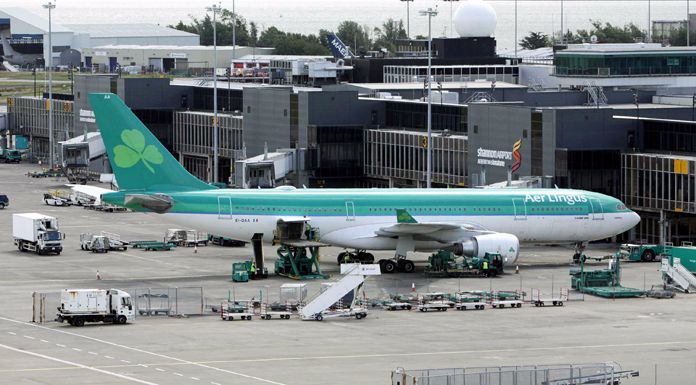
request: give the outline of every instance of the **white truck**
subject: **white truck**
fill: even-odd
[[[87,322],[99,322],[119,324],[123,324],[134,319],[135,312],[132,303],[130,294],[122,290],[114,289],[66,289],[61,292],[61,304],[58,310],[56,321],[61,322],[67,321],[71,326],[82,326]]]
[[[14,244],[21,251],[26,251],[35,252],[40,255],[51,253],[60,254],[63,248],[61,241],[65,238],[64,234],[59,231],[57,218],[37,213],[21,213],[19,214],[13,214],[13,232]]]

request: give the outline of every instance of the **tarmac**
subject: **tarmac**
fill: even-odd
[[[231,263],[251,258],[251,246],[240,248],[212,246],[157,252],[137,250],[96,254],[79,250],[79,233],[106,231],[120,234],[123,239],[161,239],[171,225],[155,214],[95,212],[78,207],[50,207],[42,204],[42,194],[50,188],[64,188],[65,179],[33,179],[24,175],[39,168],[35,165],[0,165],[0,192],[9,195],[11,205],[0,213],[0,384],[277,384],[290,385],[337,384],[391,384],[390,373],[398,367],[408,369],[616,362],[624,369],[638,370],[641,376],[622,382],[626,384],[691,384],[696,376],[696,295],[679,294],[673,299],[604,299],[573,293],[563,307],[538,308],[526,304],[521,308],[458,312],[385,311],[371,308],[367,319],[329,319],[319,322],[294,319],[223,322],[205,306],[218,303],[232,294],[236,300],[268,295],[271,301],[278,300],[280,284],[296,281],[272,275],[275,247],[264,248],[270,275],[268,280],[233,283],[230,278]],[[186,307],[192,309],[189,317],[141,316],[127,325],[89,324],[80,328],[50,321],[56,311],[47,305],[47,323],[32,323],[32,292],[54,293],[66,288],[177,288],[188,295]],[[428,255],[416,254],[417,273],[369,277],[364,291],[368,297],[379,298],[391,293],[409,294],[413,283],[418,292],[473,290],[539,290],[547,296],[569,286],[570,246],[530,246],[522,247],[519,275],[509,268],[507,274],[493,279],[426,279],[422,272]],[[13,213],[38,212],[57,217],[66,238],[61,256],[20,253],[12,244],[11,219]],[[623,285],[642,289],[661,284],[658,263],[623,263]],[[339,248],[322,248],[322,270],[337,275],[336,257]],[[592,244],[587,254],[598,256],[614,253],[617,244]],[[310,295],[319,290],[320,281],[307,281]],[[193,316],[203,305],[205,316]]]

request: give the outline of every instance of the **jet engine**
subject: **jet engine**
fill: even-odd
[[[477,235],[468,240],[454,245],[453,252],[458,255],[464,255],[470,257],[477,257],[482,258],[488,253],[496,253],[501,255],[505,264],[508,265],[514,264],[518,257],[519,253],[519,240],[514,234],[500,233]]]

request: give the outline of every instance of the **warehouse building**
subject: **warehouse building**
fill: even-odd
[[[197,46],[201,42],[198,35],[174,29],[153,24],[73,24],[63,25],[53,22],[51,26],[52,33],[53,57],[54,65],[69,64],[61,62],[61,53],[71,49],[81,51],[82,49],[108,45],[158,45]],[[35,14],[22,8],[4,7],[0,9],[0,33],[9,40],[17,51],[33,55],[26,57],[25,61],[12,63],[22,66],[34,66],[36,58],[44,59],[42,63],[48,63],[49,49],[47,44],[49,26],[47,14]]]
[[[233,59],[262,54],[269,54],[273,52],[273,48],[260,48],[241,46],[217,46],[217,62],[214,62],[214,47],[210,46],[190,45],[121,45],[105,45],[82,49],[82,59],[85,67],[91,68],[96,72],[115,72],[120,67],[137,67],[134,72],[152,72],[177,73],[182,75],[193,74],[202,75],[215,65],[216,68],[230,68]]]

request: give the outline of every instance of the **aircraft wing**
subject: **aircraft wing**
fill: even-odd
[[[472,225],[464,224],[433,222],[418,222],[405,210],[397,210],[397,223],[382,227],[375,231],[376,236],[390,237],[411,236],[420,240],[433,240],[443,242],[465,239],[469,238],[475,235],[479,235],[493,233],[482,228]]]
[[[374,236],[395,238],[400,237],[412,237],[416,240],[427,241],[436,241],[446,243],[455,242],[465,240],[477,235],[490,234],[494,232],[466,224],[443,223],[431,222],[409,224],[399,223],[379,228],[374,232]]]
[[[399,223],[381,228],[377,231],[377,235],[386,236],[411,235],[425,235],[445,230],[452,230],[461,229],[460,225],[448,223],[429,223]]]
[[[95,204],[101,204],[101,195],[105,193],[110,193],[115,191],[108,189],[95,186],[83,185],[67,184],[65,185],[69,187],[74,191],[83,194],[95,199]]]
[[[321,241],[348,248],[381,250],[394,249],[397,256],[406,257],[407,253],[418,249],[422,251],[442,249],[449,249],[460,255],[464,255],[482,257],[489,253],[499,254],[505,263],[515,263],[519,252],[519,239],[515,235],[488,230],[474,223],[437,222],[417,221],[404,209],[396,209],[397,221],[358,225],[322,234]]]

